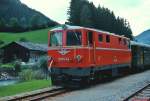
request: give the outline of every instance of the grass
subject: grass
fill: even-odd
[[[18,83],[13,85],[5,86],[0,87],[0,97],[8,96],[21,93],[26,92],[27,92],[43,88],[48,87],[52,84],[51,83],[50,80],[33,80],[31,81]]]
[[[51,29],[49,28],[45,28],[47,29],[43,29],[34,31],[27,32],[17,33],[12,33],[0,32],[0,40],[4,41],[6,43],[4,44],[14,41],[18,41],[22,38],[24,38],[32,42],[39,43],[47,43],[48,39],[48,31]]]

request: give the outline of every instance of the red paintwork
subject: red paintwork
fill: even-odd
[[[121,64],[126,64],[126,63],[130,64],[131,62],[131,51],[128,47],[128,45],[124,45],[122,42],[120,45],[118,40],[119,38],[129,41],[127,38],[120,36],[108,34],[110,37],[110,43],[106,43],[106,36],[107,32],[105,32],[89,29],[85,28],[81,28],[79,29],[73,29],[76,30],[81,30],[82,32],[82,45],[80,46],[66,46],[66,31],[70,30],[72,29],[63,30],[63,45],[61,48],[60,46],[56,47],[49,47],[48,54],[49,57],[50,55],[53,59],[52,67],[61,68],[77,68],[75,67],[82,68],[87,68],[93,66],[97,66],[101,68],[106,65]],[[87,37],[86,32],[89,31],[89,30],[93,32],[93,38],[94,42],[93,46],[89,47],[87,44]],[[62,50],[60,49],[64,49],[71,52],[64,55],[61,55],[58,51]],[[99,42],[98,38],[98,34],[102,34],[103,36],[103,42]],[[80,55],[82,59],[78,62],[76,58],[77,55]],[[50,64],[50,61],[49,62]]]

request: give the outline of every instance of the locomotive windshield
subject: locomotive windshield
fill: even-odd
[[[67,41],[66,42],[67,46],[76,45],[81,45],[81,32],[79,31],[67,31],[66,35],[67,33]]]
[[[62,32],[51,32],[50,37],[50,46],[62,46]]]

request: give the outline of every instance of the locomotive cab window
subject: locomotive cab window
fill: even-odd
[[[103,35],[101,34],[98,35],[99,42],[103,42]]]
[[[77,45],[81,45],[82,39],[81,37],[82,35],[80,31],[67,31],[66,35],[67,33],[66,37],[67,41],[66,39],[66,45],[68,46]]]
[[[50,40],[49,45],[52,46],[62,46],[62,32],[51,32],[50,35]]]
[[[109,43],[110,43],[110,36],[108,35],[106,35],[106,42]]]

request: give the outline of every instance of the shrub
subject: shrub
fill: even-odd
[[[4,41],[0,40],[0,45],[4,44]]]
[[[28,42],[28,40],[26,38],[22,37],[21,37],[19,41],[22,42]]]
[[[42,58],[39,65],[45,75],[46,79],[47,78],[48,72],[47,63],[47,59],[46,58]]]
[[[15,60],[14,65],[15,71],[17,76],[18,74],[21,70],[21,62],[20,61],[16,61]]]
[[[34,79],[33,78],[33,74],[31,69],[25,69],[27,70],[23,70],[23,71],[19,73],[19,77],[20,77],[22,81],[26,81]]]
[[[35,79],[36,80],[44,79],[44,73],[43,72],[39,70],[25,69],[26,70],[21,70],[23,71],[19,73],[19,76],[22,81],[27,81]]]
[[[33,78],[37,80],[42,79],[46,78],[45,77],[43,72],[39,70],[35,70],[37,71],[33,71]]]

